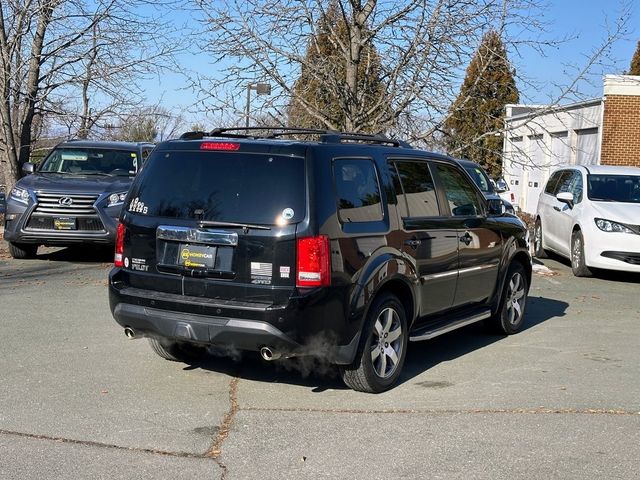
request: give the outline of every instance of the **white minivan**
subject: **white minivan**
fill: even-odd
[[[556,170],[549,178],[538,202],[534,236],[535,257],[545,258],[547,249],[569,259],[575,276],[589,276],[592,268],[640,272],[640,168],[609,166],[572,166]]]

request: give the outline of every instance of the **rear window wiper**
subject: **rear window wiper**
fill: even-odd
[[[229,222],[213,221],[199,220],[198,225],[202,227],[233,227],[247,229],[271,230],[271,227],[263,225],[236,223]]]

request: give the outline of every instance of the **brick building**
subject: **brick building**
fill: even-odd
[[[640,166],[640,76],[627,76],[607,75],[604,79],[603,97],[563,106],[545,105],[507,105],[505,122],[506,132],[503,150],[503,176],[516,196],[516,204],[526,213],[535,213],[539,195],[551,172],[561,165],[586,165],[595,164]]]
[[[600,152],[600,163],[604,165],[611,165],[640,166],[640,76],[622,76],[614,77],[606,76],[604,86],[604,110],[602,126],[602,140]]]

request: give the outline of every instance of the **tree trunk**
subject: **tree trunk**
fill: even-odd
[[[6,184],[7,192],[12,188],[18,177],[14,167],[17,165],[17,159],[14,132],[12,124],[11,93],[11,82],[12,74],[10,49],[7,39],[7,33],[5,27],[5,21],[2,9],[0,9],[0,60],[2,64],[3,75],[0,79],[0,91],[2,94],[2,99],[0,102],[0,120],[2,131],[2,137],[0,163],[1,180]]]
[[[25,111],[23,120],[20,131],[20,144],[18,158],[18,171],[24,163],[29,161],[31,153],[32,128],[36,105],[39,91],[41,58],[45,34],[52,17],[55,2],[51,2],[42,8],[38,18],[37,27],[32,44],[27,81],[27,93],[25,101]]]

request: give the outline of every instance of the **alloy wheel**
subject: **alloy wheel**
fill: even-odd
[[[575,235],[573,240],[572,251],[572,263],[575,269],[579,269],[581,265],[582,261],[582,241],[580,236]]]
[[[538,252],[542,250],[542,229],[540,223],[538,223],[535,228],[534,235],[534,247],[536,252]]]
[[[521,321],[523,313],[526,294],[525,282],[520,272],[516,272],[510,279],[507,294],[506,306],[507,312],[508,320],[511,325],[516,325]]]
[[[395,372],[402,354],[403,345],[402,336],[402,325],[398,314],[394,309],[389,307],[381,311],[375,322],[370,346],[371,360],[374,371],[379,378],[388,378]]]

